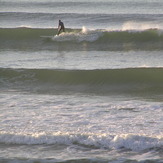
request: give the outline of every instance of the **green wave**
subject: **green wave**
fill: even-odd
[[[1,68],[0,71],[1,80],[0,81],[1,88],[6,88],[7,90],[9,86],[13,88],[20,88],[33,90],[38,89],[39,91],[52,92],[50,91],[62,92],[66,92],[73,91],[71,92],[104,93],[128,93],[132,93],[136,92],[143,93],[147,93],[145,94],[152,93],[153,95],[158,94],[163,94],[163,68],[138,68],[116,69],[92,70],[60,70],[38,69],[9,69]]]

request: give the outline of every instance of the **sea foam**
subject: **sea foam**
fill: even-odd
[[[1,132],[0,135],[0,143],[11,144],[24,144],[33,145],[48,144],[46,145],[58,144],[71,145],[75,144],[80,146],[81,145],[87,146],[88,148],[93,146],[97,148],[115,149],[119,150],[122,149],[126,149],[134,151],[153,150],[154,148],[161,149],[162,149],[163,145],[163,138],[160,134],[160,136],[136,135],[132,134],[125,134],[115,135],[109,134],[111,135],[105,134],[84,133],[78,134],[80,133],[67,133],[69,132],[63,133],[59,132],[48,134],[50,133],[33,133],[29,134],[21,133],[14,134],[14,133]]]

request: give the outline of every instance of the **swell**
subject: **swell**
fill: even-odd
[[[71,24],[75,25],[77,23],[84,24],[89,24],[89,22],[97,25],[101,23],[105,23],[109,22],[109,24],[116,23],[122,23],[131,22],[135,23],[138,22],[142,25],[146,24],[148,21],[152,21],[156,20],[156,24],[151,23],[147,24],[152,28],[153,27],[162,27],[157,25],[160,23],[158,22],[162,20],[163,16],[163,14],[143,14],[137,13],[139,14],[125,13],[107,13],[101,12],[103,13],[94,12],[95,10],[94,11],[93,9],[93,13],[87,13],[85,9],[84,12],[73,12],[71,9],[68,13],[68,10],[58,10],[58,6],[56,6],[57,10],[53,10],[55,9],[53,7],[50,11],[49,8],[45,8],[45,10],[39,10],[41,11],[34,10],[30,11],[26,10],[24,12],[20,11],[5,12],[7,11],[1,12],[0,13],[1,18],[5,23],[6,25],[7,21],[9,21],[14,22],[15,20],[20,21],[26,24],[28,24],[24,22],[39,21],[37,22],[41,21],[39,24],[41,25],[45,20],[50,22],[49,26],[50,25],[52,20],[56,21],[60,18],[61,18],[66,21],[66,24]],[[11,23],[8,27],[9,27],[13,26],[12,25]],[[17,27],[18,25],[14,24],[17,25],[12,27]],[[1,24],[2,28],[4,24]],[[10,1],[10,5],[11,7],[11,3]],[[27,8],[27,6],[24,7]],[[96,30],[96,25],[95,28]]]
[[[152,93],[153,95],[162,94],[163,90],[163,85],[162,87],[163,79],[163,68],[138,68],[116,69],[92,70],[60,70],[38,69],[9,69],[1,68],[0,71],[1,80],[0,81],[1,89],[9,89],[10,87],[18,89],[19,88],[25,89],[29,89],[33,91],[37,88],[37,91],[44,91],[48,93],[64,92],[68,92],[70,91],[74,92],[101,93],[131,93],[143,93],[148,94]]]
[[[163,45],[163,36],[162,32],[156,29],[151,29],[139,31],[131,30],[133,31],[119,31],[95,30],[89,30],[84,27],[81,29],[66,29],[66,33],[62,33],[59,37],[52,37],[57,33],[57,29],[47,28],[48,29],[38,28],[28,28],[23,27],[19,28],[0,28],[0,49],[15,49],[38,50],[43,50],[41,49],[50,50],[89,50],[125,50],[130,49],[130,50],[134,49],[149,50],[162,50],[163,48],[162,43]],[[51,36],[51,38],[43,38],[39,36]]]
[[[103,84],[116,83],[149,83],[158,84],[163,82],[163,69],[161,68],[136,68],[116,69],[106,69],[86,70],[77,70],[51,69],[16,69],[0,68],[0,73],[2,78],[5,78],[9,80],[15,79],[18,80],[23,80],[23,81],[27,79],[32,80],[36,80],[42,82],[49,82],[63,84],[93,84],[97,85],[99,83]]]

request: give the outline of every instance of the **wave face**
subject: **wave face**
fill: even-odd
[[[84,27],[81,29],[67,29],[66,33],[62,33],[59,37],[53,36],[57,33],[57,29],[26,28],[22,27],[20,28],[0,28],[0,48],[3,49],[36,50],[69,50],[73,51],[78,50],[125,50],[130,49],[130,50],[134,49],[147,50],[162,50],[163,36],[162,32],[156,29],[151,29],[139,31],[132,30],[128,31],[124,30],[118,31],[96,30],[90,30]],[[51,36],[49,37],[42,37],[40,36]]]
[[[13,87],[18,88],[23,87],[21,88],[26,88],[30,87],[34,89],[39,87],[36,86],[40,84],[39,90],[50,92],[52,91],[66,92],[70,91],[81,92],[85,92],[92,93],[90,92],[99,93],[116,93],[114,92],[121,93],[130,93],[134,92],[137,93],[139,92],[147,94],[150,93],[154,94],[158,94],[162,93],[163,89],[162,82],[163,84],[163,72],[162,68],[138,68],[116,69],[92,70],[59,70],[37,69],[10,69],[0,68],[1,82],[1,88],[6,87],[6,88],[10,85]]]

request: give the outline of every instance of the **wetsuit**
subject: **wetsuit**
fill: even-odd
[[[61,32],[62,29],[64,33],[65,31],[64,23],[60,20],[59,19],[58,31],[57,35],[59,35]]]

